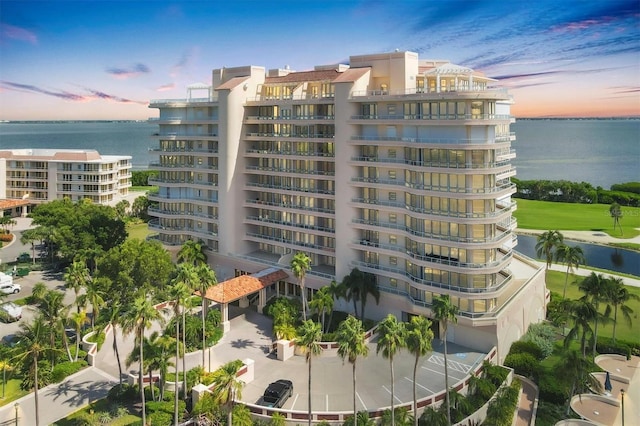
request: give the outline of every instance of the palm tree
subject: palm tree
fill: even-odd
[[[395,380],[393,364],[394,355],[398,352],[405,346],[406,332],[404,323],[398,321],[394,315],[388,314],[386,318],[381,321],[378,325],[376,333],[378,339],[376,349],[377,354],[381,352],[384,358],[389,359],[390,363],[391,379],[391,402],[390,406],[391,414],[391,424],[395,426],[394,400],[395,396],[394,389],[394,384]]]
[[[457,319],[458,307],[452,304],[449,295],[443,294],[433,299],[433,305],[432,309],[436,320],[438,320],[442,327],[443,333],[442,340],[444,344],[445,383],[446,393],[445,392],[446,400],[447,422],[451,425],[451,408],[449,395],[447,349],[447,332],[449,323],[457,323]]]
[[[371,295],[375,298],[377,304],[379,303],[380,293],[375,280],[375,275],[361,271],[357,268],[355,268],[343,279],[343,283],[346,289],[346,299],[353,302],[355,315],[364,321],[364,311],[368,296]],[[359,316],[358,314],[356,302],[360,301],[361,310]]]
[[[199,287],[199,277],[195,267],[189,263],[180,263],[178,266],[177,275],[172,282],[174,285],[178,283],[184,284],[189,291],[190,294]],[[185,297],[180,304],[182,307],[182,343],[186,351],[186,315],[187,311],[191,306],[189,302],[191,298]],[[183,375],[185,387],[184,397],[187,398],[186,389],[186,385],[187,381],[186,376],[186,361],[183,356],[182,363]]]
[[[85,293],[79,297],[79,305],[85,306],[87,301],[91,305],[92,309],[91,318],[91,327],[95,328],[95,320],[99,317],[100,308],[105,305],[104,294],[103,288],[108,288],[109,279],[105,277],[101,277],[96,279],[87,281],[85,285]]]
[[[393,417],[391,409],[386,409],[383,413],[381,421],[381,426],[408,426],[413,425],[418,423],[418,419],[414,417],[406,407],[400,407],[393,410]]]
[[[122,367],[117,342],[117,326],[122,324],[122,318],[123,310],[118,299],[114,298],[109,304],[107,309],[109,322],[112,327],[112,347],[116,356],[118,366],[119,370],[119,383],[121,389],[122,387],[122,378],[123,376],[122,371]]]
[[[586,356],[586,344],[588,338],[593,339],[596,337],[590,324],[597,317],[598,313],[591,301],[582,297],[579,300],[571,301],[569,308],[568,315],[569,320],[573,323],[573,327],[570,329],[565,338],[564,343],[565,348],[569,347],[572,340],[573,340],[580,336],[582,356]]]
[[[558,371],[560,375],[566,382],[571,383],[571,388],[568,400],[566,413],[569,414],[570,410],[570,402],[574,394],[591,389],[598,393],[602,392],[602,384],[590,373],[595,367],[591,361],[580,355],[576,350],[566,352],[562,358],[561,367]]]
[[[413,404],[414,426],[418,426],[417,398],[416,381],[419,359],[427,354],[432,348],[431,342],[432,342],[434,335],[431,329],[431,322],[425,316],[413,316],[407,325],[406,342],[406,346],[409,352],[414,355],[415,359],[413,371]]]
[[[160,320],[161,316],[159,312],[155,308],[149,298],[144,295],[140,295],[134,299],[133,303],[124,314],[123,323],[123,331],[127,334],[135,332],[135,341],[139,348],[139,384],[142,409],[142,425],[146,424],[146,414],[143,381],[143,376],[144,358],[143,353],[144,333],[147,328],[151,327],[153,321]]]
[[[241,398],[241,391],[244,383],[237,378],[238,372],[242,366],[242,363],[237,361],[232,361],[222,366],[213,373],[214,397],[219,404],[226,406],[228,419],[227,424],[228,426],[232,426],[232,418],[233,404],[234,400]]]
[[[55,343],[56,335],[61,334],[68,356],[70,362],[73,358],[71,355],[66,334],[64,331],[64,323],[67,319],[68,309],[63,303],[64,293],[56,290],[50,290],[45,295],[39,306],[39,310],[43,320],[49,329],[50,339],[50,347],[55,347]],[[51,362],[52,368],[55,364],[55,358],[54,353],[51,353]]]
[[[313,356],[317,356],[321,353],[322,349],[320,342],[322,338],[322,331],[319,324],[314,322],[311,320],[305,320],[297,331],[296,345],[304,349],[306,353],[306,361],[308,364],[308,425],[310,426],[312,422],[311,393],[311,363]]]
[[[175,383],[174,406],[174,424],[178,424],[178,405],[179,393],[178,388],[179,374],[178,361],[180,357],[180,321],[181,313],[184,309],[184,305],[191,292],[187,285],[181,281],[174,280],[173,284],[170,290],[170,296],[173,303],[173,311],[176,330],[176,350],[175,354],[176,358],[175,367]],[[186,371],[183,378],[183,390],[185,394],[187,390]],[[183,371],[185,366],[184,359],[184,353],[183,356]]]
[[[610,283],[608,297],[609,301],[613,306],[614,310],[614,314],[612,338],[614,345],[616,341],[616,327],[618,320],[618,311],[620,310],[626,322],[630,327],[632,323],[631,318],[633,311],[626,303],[631,300],[640,300],[640,298],[636,294],[630,293],[628,289],[626,288],[622,279],[611,277],[609,279]]]
[[[78,303],[78,296],[81,289],[86,286],[87,283],[91,278],[89,270],[83,262],[75,261],[67,268],[63,278],[65,282],[65,287],[74,291],[75,297],[74,303]],[[77,305],[78,313],[80,310],[80,305]]]
[[[610,215],[613,219],[614,223],[614,232],[617,224],[620,227],[621,235],[623,235],[623,230],[620,221],[623,215],[621,208],[621,206],[616,202],[615,202],[610,205],[609,211]]]
[[[79,313],[77,312],[71,313],[70,317],[71,325],[72,323],[76,332],[76,346],[74,362],[78,360],[78,355],[80,347],[80,341],[82,337],[82,330],[83,326],[87,323],[88,317],[86,312],[83,308]]]
[[[353,316],[349,315],[339,326],[336,335],[336,340],[338,344],[338,355],[342,358],[344,363],[345,357],[352,366],[353,390],[353,404],[354,422],[357,423],[356,396],[356,366],[357,358],[361,356],[365,358],[368,354],[369,349],[365,341],[365,333],[362,322]]]
[[[551,265],[553,261],[554,252],[563,242],[563,236],[560,232],[556,230],[552,231],[551,230],[543,233],[538,236],[536,245],[535,246],[536,253],[539,258],[546,258],[546,268],[548,269]]]
[[[209,288],[217,284],[217,279],[214,271],[206,264],[201,264],[196,269],[196,273],[198,277],[198,290],[200,293],[202,301],[201,306],[202,332],[202,368],[205,369],[205,360],[206,338],[206,321],[208,302],[206,298],[206,293]]]
[[[593,347],[593,356],[595,359],[599,320],[606,321],[611,313],[611,306],[608,301],[610,281],[600,274],[593,272],[583,280],[579,285],[579,289],[586,295],[582,297],[589,300],[593,303],[596,313],[594,319],[594,328],[593,332],[594,336]],[[599,306],[601,302],[605,302],[606,304],[605,312],[600,315]]]
[[[23,362],[30,366],[30,369],[33,373],[34,398],[35,406],[35,426],[39,426],[40,422],[39,417],[39,401],[38,397],[39,381],[38,362],[46,353],[59,351],[47,344],[47,326],[42,317],[36,317],[32,323],[21,323],[20,330],[17,334],[20,343],[15,349],[17,354],[13,357],[12,361]]]
[[[321,317],[322,331],[326,333],[325,322],[325,315],[326,311],[333,311],[334,300],[330,292],[330,288],[326,286],[319,289],[314,295],[309,303],[311,309],[313,309],[317,311],[319,317]]]
[[[572,246],[561,244],[556,251],[556,259],[567,264],[563,294],[563,298],[566,298],[566,293],[568,278],[569,273],[574,273],[574,266],[577,270],[581,264],[585,264],[586,262],[583,251],[579,246]]]
[[[329,293],[333,297],[334,302],[333,306],[335,307],[335,303],[338,299],[346,297],[346,287],[341,283],[337,283],[334,279],[327,288]],[[332,309],[330,315],[328,323],[328,327],[330,327],[332,323],[334,309]]]
[[[305,253],[301,252],[297,252],[292,259],[290,265],[293,275],[297,278],[299,287],[300,287],[302,296],[303,320],[306,320],[306,298],[305,277],[307,272],[311,270],[311,266],[310,264],[311,260]]]
[[[177,255],[178,263],[189,263],[195,266],[202,264],[206,264],[207,259],[206,255],[204,251],[206,247],[202,241],[187,240],[182,246]]]

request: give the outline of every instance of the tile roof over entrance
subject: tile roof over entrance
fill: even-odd
[[[243,275],[227,280],[208,289],[204,298],[220,303],[229,303],[237,300],[245,296],[255,293],[263,288],[267,287],[276,282],[287,278],[288,274],[283,270],[276,268],[269,268],[250,275]],[[201,295],[197,291],[196,295]]]
[[[0,210],[5,210],[21,206],[28,205],[30,204],[30,200],[26,199],[3,199],[1,200],[0,201]]]

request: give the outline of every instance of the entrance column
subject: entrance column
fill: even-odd
[[[230,322],[228,316],[228,304],[223,302],[220,306],[221,306],[221,317],[223,329],[223,333],[229,332],[230,328]]]
[[[259,290],[259,296],[257,308],[257,312],[261,314],[263,313],[263,310],[266,304],[266,288],[263,288]]]

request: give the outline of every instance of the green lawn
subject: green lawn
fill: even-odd
[[[138,223],[127,223],[126,229],[129,235],[128,238],[131,239],[136,239],[145,240],[151,233],[148,227],[148,224],[144,222]]]
[[[517,209],[514,214],[518,221],[518,227],[524,229],[555,230],[600,231],[619,238],[630,238],[640,235],[640,231],[635,228],[640,228],[640,208],[630,207],[622,207],[623,216],[620,222],[623,229],[623,235],[620,235],[619,227],[613,230],[613,220],[609,213],[609,205],[601,204],[584,204],[551,202],[517,199]]]
[[[627,304],[634,312],[631,314],[632,326],[625,322],[619,311],[618,318],[618,323],[616,333],[616,338],[632,342],[640,342],[640,322],[637,321],[640,314],[640,300],[630,300]],[[565,281],[565,274],[558,271],[547,271],[546,276],[546,282],[547,288],[551,291],[562,295]],[[569,276],[566,297],[572,299],[577,299],[583,296],[583,293],[579,291],[578,286],[574,282],[584,279],[584,277],[571,274]],[[603,325],[599,323],[598,334],[605,337],[612,337],[613,328],[612,324]],[[640,287],[627,286],[628,291],[640,297]],[[604,305],[601,309],[604,313]],[[612,312],[611,318],[614,317]]]
[[[4,397],[0,398],[0,407],[20,398],[29,393],[21,389],[20,385],[22,381],[21,379],[11,379],[7,378],[7,382],[4,391]],[[2,378],[0,375],[0,381]],[[0,396],[2,395],[0,392]]]

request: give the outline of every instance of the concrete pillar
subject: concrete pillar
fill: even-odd
[[[241,377],[243,382],[245,383],[249,383],[253,381],[255,376],[255,361],[252,359],[247,358],[243,360],[243,362],[246,367],[246,371]]]
[[[261,314],[263,313],[263,310],[266,304],[266,288],[263,288],[259,290],[259,298],[257,308],[257,312]]]
[[[276,342],[277,348],[277,359],[281,361],[286,361],[294,355],[295,344],[293,346],[289,340],[279,340]]]
[[[202,384],[198,384],[192,387],[192,397],[193,405],[197,404],[198,401],[204,396],[205,392],[208,392],[208,388],[206,385]]]
[[[221,306],[221,318],[223,329],[223,333],[229,332],[230,328],[230,324],[228,316],[228,305],[227,303],[223,303],[219,306]]]

